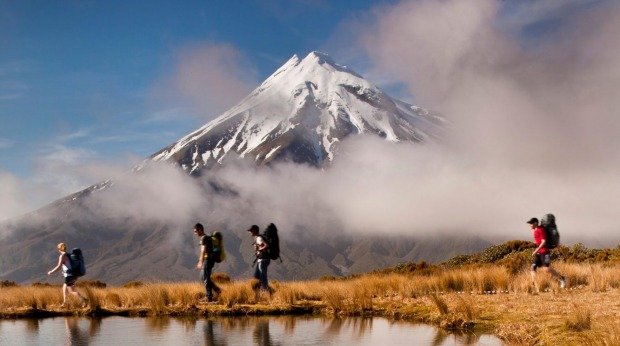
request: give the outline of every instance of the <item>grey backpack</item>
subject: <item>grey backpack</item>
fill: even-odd
[[[560,241],[560,237],[557,226],[554,214],[545,214],[541,219],[541,225],[545,231],[546,245],[547,248],[551,249],[555,248],[559,245]]]

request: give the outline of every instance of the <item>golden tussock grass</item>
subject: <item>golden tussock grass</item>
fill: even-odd
[[[437,293],[431,293],[430,296],[431,300],[434,304],[438,310],[441,315],[446,315],[449,313],[449,309],[447,304],[444,299],[443,299],[436,294]]]
[[[568,331],[574,331],[579,332],[591,329],[592,319],[592,314],[589,310],[582,308],[576,307],[571,313],[569,317],[565,320],[564,325]]]

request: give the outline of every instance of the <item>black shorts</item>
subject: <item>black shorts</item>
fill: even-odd
[[[549,267],[551,262],[551,258],[549,253],[545,253],[547,254],[536,254],[534,260],[533,264],[532,262],[531,270],[534,271],[539,267]]]
[[[77,280],[77,277],[75,276],[66,276],[68,277],[64,277],[64,283],[69,287],[74,285]]]

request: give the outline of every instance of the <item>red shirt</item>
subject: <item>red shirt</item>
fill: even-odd
[[[534,229],[533,234],[536,245],[539,246],[543,240],[546,240],[546,236],[543,227],[539,226]],[[549,251],[545,244],[538,252],[540,254],[545,254],[549,252]]]

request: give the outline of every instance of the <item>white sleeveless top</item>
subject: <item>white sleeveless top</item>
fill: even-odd
[[[67,277],[71,275],[69,275],[69,271],[71,268],[71,264],[70,260],[68,256],[69,256],[65,251],[63,254],[62,269],[62,271],[63,277]]]

